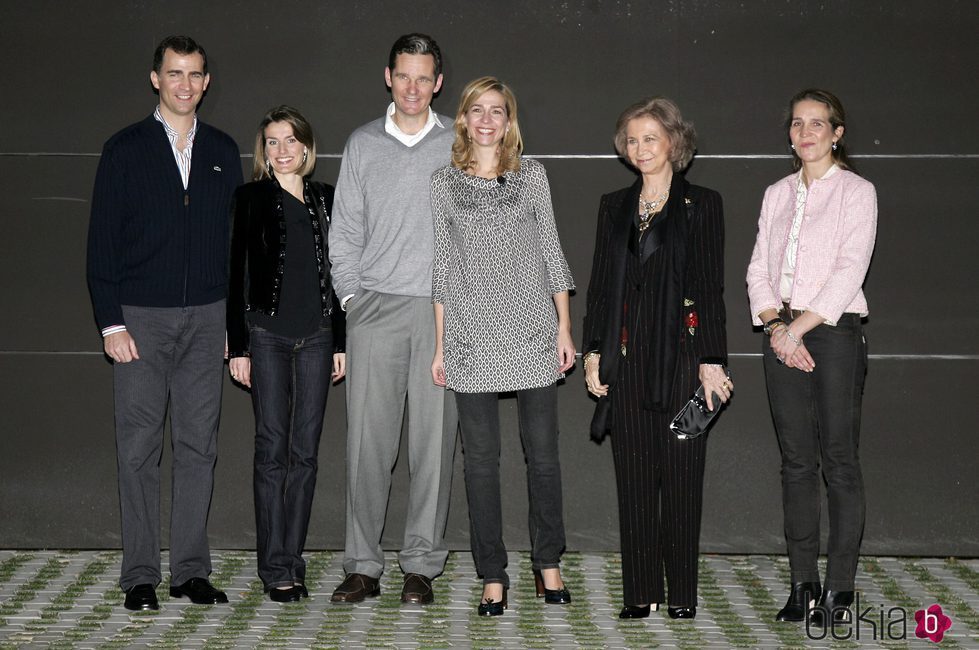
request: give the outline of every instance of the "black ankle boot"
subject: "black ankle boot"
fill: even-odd
[[[791,584],[791,590],[785,605],[776,616],[776,621],[800,622],[805,620],[806,612],[818,602],[821,590],[819,582],[799,582]]]
[[[809,615],[809,625],[813,627],[825,627],[840,623],[852,621],[852,614],[849,608],[854,602],[854,591],[840,591],[824,590],[816,606]]]

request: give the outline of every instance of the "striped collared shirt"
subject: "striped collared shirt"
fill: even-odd
[[[187,144],[182,152],[177,146],[180,136],[179,132],[172,128],[162,116],[159,105],[158,105],[154,113],[154,118],[163,125],[171,146],[181,177],[184,189],[188,188],[191,164],[193,144],[198,125],[197,118],[195,114],[193,124],[187,135]]]

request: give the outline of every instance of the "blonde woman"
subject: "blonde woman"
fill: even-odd
[[[559,562],[565,545],[557,422],[557,382],[574,362],[575,351],[571,336],[568,292],[575,287],[558,238],[545,169],[538,162],[521,158],[522,144],[515,97],[509,87],[493,77],[484,77],[469,83],[463,91],[455,122],[456,135],[451,164],[437,171],[432,178],[432,199],[435,227],[433,290],[437,339],[432,371],[434,383],[455,391],[465,456],[465,477],[470,513],[472,554],[485,588],[477,611],[481,615],[499,616],[507,606],[507,556],[502,537],[499,467],[500,449],[498,393],[517,393],[521,437],[526,455],[530,516],[531,555],[538,593],[548,604],[565,604],[572,600],[560,577]]]

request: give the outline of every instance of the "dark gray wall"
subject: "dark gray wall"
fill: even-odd
[[[724,2],[717,0],[657,2],[283,3],[271,14],[268,3],[142,3],[93,2],[69,4],[47,1],[5,6],[1,24],[0,170],[5,200],[0,211],[4,317],[0,326],[0,547],[119,547],[109,363],[102,357],[84,279],[84,251],[92,182],[101,145],[114,131],[149,114],[156,101],[147,82],[152,49],[168,33],[190,33],[209,49],[212,84],[200,115],[235,136],[244,154],[250,153],[255,124],[269,106],[286,101],[303,109],[318,131],[320,180],[335,181],[342,145],[352,128],[379,115],[389,99],[381,76],[391,42],[402,32],[423,30],[437,37],[446,55],[446,83],[435,107],[451,115],[462,86],[477,75],[494,74],[510,82],[518,94],[528,153],[542,157],[549,172],[561,236],[580,290],[572,302],[577,338],[591,264],[595,213],[600,195],[633,182],[629,170],[612,157],[611,132],[619,110],[645,94],[663,94],[676,99],[700,133],[699,155],[688,177],[720,191],[725,201],[728,236],[726,274],[731,364],[738,388],[736,400],[711,435],[702,549],[709,552],[782,552],[778,451],[766,400],[760,360],[761,336],[750,328],[743,280],[763,188],[789,172],[781,120],[785,100],[803,86],[826,86],[841,96],[850,115],[848,137],[862,173],[878,187],[880,234],[866,289],[872,312],[867,328],[871,354],[861,441],[869,509],[863,550],[870,553],[978,555],[979,503],[976,492],[977,420],[971,391],[979,382],[976,234],[979,134],[975,122],[978,13],[974,2]],[[618,547],[610,448],[589,443],[586,430],[592,406],[578,370],[561,390],[561,430],[569,549],[608,550]],[[248,395],[228,384],[225,393],[211,531],[215,547],[254,547],[251,478],[252,419]],[[343,547],[344,413],[342,384],[330,398],[310,547]],[[513,400],[503,400],[506,538],[513,548],[527,548],[526,495]],[[453,548],[466,548],[468,525],[459,454],[448,536]],[[397,548],[404,517],[406,462],[398,463],[384,544]]]

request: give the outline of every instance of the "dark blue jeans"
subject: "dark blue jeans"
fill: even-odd
[[[503,542],[499,467],[501,445],[499,419],[499,393],[455,393],[463,443],[465,478],[469,508],[471,548],[477,572],[486,583],[501,583],[509,587],[509,579],[506,572],[507,552]],[[565,545],[565,533],[563,521],[561,476],[558,451],[557,408],[557,387],[553,386],[517,391],[520,432],[527,466],[532,567],[537,570],[557,567]]]
[[[258,572],[266,590],[305,582],[305,563],[302,556],[307,533],[317,474],[319,445],[332,367],[333,347],[330,329],[322,329],[312,336],[299,339],[281,336],[254,326],[250,331],[252,398],[256,427],[254,467],[254,496],[256,516]]]
[[[779,365],[766,338],[764,345],[764,365],[769,398],[781,450],[784,527],[793,583],[819,580],[817,563],[820,537],[820,468],[827,485],[829,520],[828,562],[824,588],[837,591],[853,590],[865,515],[864,487],[858,453],[862,396],[867,363],[866,345],[859,317],[855,314],[844,314],[835,327],[820,325],[805,335],[804,342],[817,367],[809,373]]]

